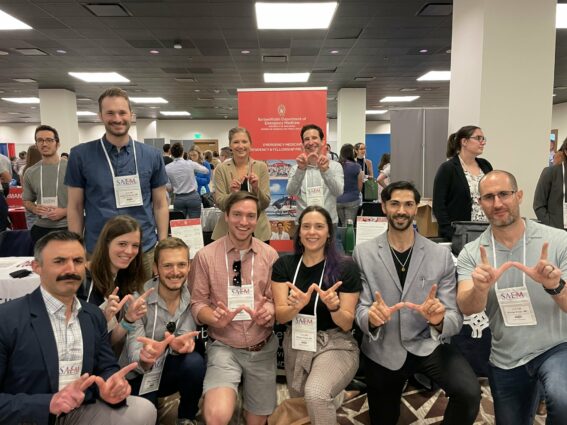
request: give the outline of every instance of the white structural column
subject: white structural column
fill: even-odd
[[[137,119],[136,122],[137,136],[139,141],[142,142],[146,139],[153,139],[157,138],[157,119]]]
[[[449,115],[449,132],[453,132],[465,125],[477,125],[482,127],[488,140],[483,157],[490,161],[494,168],[509,171],[517,177],[519,186],[525,191],[521,214],[530,217],[535,217],[532,209],[533,195],[538,178],[548,159],[551,124],[555,49],[555,0],[454,0]]]
[[[58,132],[60,139],[60,144],[59,153],[64,152],[69,152],[71,148],[81,142],[79,139],[79,132],[77,115],[76,96],[74,92],[64,89],[39,89],[41,124],[49,125],[55,128]]]
[[[338,90],[337,105],[337,142],[336,151],[339,152],[342,145],[346,143],[355,144],[360,142],[365,143],[366,125],[366,118],[365,114],[366,106],[366,88],[343,88]]]

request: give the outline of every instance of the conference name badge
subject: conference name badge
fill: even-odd
[[[567,228],[567,203],[564,202],[563,205],[563,226],[566,230]]]
[[[514,326],[532,326],[537,324],[536,317],[527,288],[524,286],[511,288],[499,289],[495,290],[496,295],[503,318],[505,326],[513,327]]]
[[[307,194],[306,199],[308,205],[314,205],[323,206],[324,202],[323,191],[323,186],[314,186],[310,187],[306,187],[306,193]]]
[[[246,306],[252,310],[254,310],[254,288],[253,284],[244,284],[241,286],[228,286],[228,309],[233,310],[243,305]],[[251,316],[245,311],[242,311],[234,317],[233,321],[251,320]]]
[[[316,352],[317,334],[317,320],[315,315],[297,314],[292,321],[292,348],[298,350],[313,352]]]
[[[139,206],[143,206],[143,201],[140,183],[138,174],[114,177],[113,181],[117,208],[123,208]]]
[[[139,395],[142,395],[157,391],[158,391],[161,379],[166,356],[168,349],[166,352],[159,357],[154,364],[151,370],[143,375],[142,382],[140,388]]]
[[[59,390],[63,389],[67,385],[72,382],[80,378],[82,369],[82,358],[81,360],[71,361],[59,361]]]

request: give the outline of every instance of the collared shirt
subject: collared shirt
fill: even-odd
[[[82,333],[78,316],[79,311],[81,307],[79,300],[75,297],[73,303],[71,315],[68,323],[66,317],[66,305],[50,294],[42,287],[40,287],[42,296],[46,306],[55,338],[58,352],[58,357],[59,361],[75,361],[82,360],[83,356],[83,346]]]
[[[87,251],[92,253],[98,236],[107,220],[119,214],[128,214],[137,220],[141,226],[143,238],[142,243],[144,252],[154,247],[157,241],[156,226],[152,205],[152,190],[167,184],[167,176],[161,153],[152,146],[130,140],[128,144],[119,150],[103,137],[103,144],[109,156],[115,175],[120,176],[136,174],[136,166],[139,175],[144,206],[117,208],[114,191],[112,174],[107,160],[99,140],[83,143],[72,148],[64,181],[67,186],[80,188],[84,189],[85,229],[85,239]],[[135,162],[131,144],[136,143],[136,160]]]
[[[179,336],[197,329],[189,307],[191,299],[189,291],[186,284],[183,285],[180,294],[180,302],[174,314],[170,314],[167,308],[166,302],[160,297],[158,292],[159,286],[159,279],[155,278],[146,282],[144,286],[144,292],[154,287],[154,291],[147,297],[147,312],[145,316],[135,322],[135,331],[128,333],[126,350],[128,355],[128,362],[120,362],[121,366],[134,362],[139,362],[141,349],[143,348],[143,344],[137,341],[138,337],[144,337],[152,338],[157,341],[163,341],[166,330],[166,326],[170,321],[176,324],[174,335]],[[143,374],[143,369],[139,366],[135,371]],[[141,294],[135,293],[136,298]],[[157,320],[155,320],[156,316],[157,309]]]
[[[509,369],[523,365],[556,345],[567,342],[567,317],[550,295],[545,292],[540,283],[536,282],[526,275],[525,280],[538,325],[509,327],[505,326],[495,293],[494,286],[490,288],[487,301],[486,312],[489,318],[492,335],[492,343],[490,359],[491,363],[500,368]],[[526,238],[526,265],[532,267],[539,261],[543,244],[548,241],[548,261],[562,270],[562,279],[567,279],[567,233],[561,229],[557,229],[526,220],[525,234]],[[465,245],[458,258],[458,281],[470,280],[476,265],[481,263],[480,256],[480,245],[485,247],[490,264],[497,268],[507,261],[524,262],[524,244],[523,237],[510,249],[495,240],[496,264],[494,262],[491,234],[492,225],[476,240]],[[503,273],[497,281],[499,289],[522,286],[523,274],[519,269],[513,267]]]
[[[287,188],[287,194],[298,196],[297,203],[297,213],[296,218],[300,216],[303,210],[308,206],[306,202],[307,198],[307,187],[322,186],[322,191],[324,202],[323,207],[328,211],[331,216],[333,223],[338,223],[338,216],[336,208],[337,197],[343,194],[344,180],[343,168],[339,163],[331,160],[329,163],[329,169],[323,173],[317,168],[309,167],[305,170],[298,169],[297,164],[293,165],[289,173]]]
[[[204,166],[193,161],[189,160],[185,160],[182,158],[176,158],[171,162],[165,168],[169,181],[168,188],[171,187],[174,194],[187,194],[197,190],[197,184],[195,174],[196,171],[203,173],[209,174],[209,170]]]
[[[232,282],[233,272],[232,267],[233,261],[241,259],[241,254],[227,235],[204,247],[196,254],[192,264],[189,280],[191,293],[191,310],[194,318],[198,323],[198,315],[201,309],[205,307],[215,309],[219,301],[228,306],[228,281]],[[258,306],[263,296],[267,298],[266,306],[273,311],[273,301],[270,283],[272,266],[279,256],[273,248],[257,239],[252,237],[251,247],[242,257],[241,273],[243,285],[249,284],[252,273],[252,262],[254,267],[253,278],[255,306]],[[254,345],[266,339],[272,331],[273,322],[267,326],[260,326],[251,320],[246,321],[233,321],[225,328],[208,327],[209,335],[227,345],[237,348],[242,348]],[[227,259],[230,270],[227,270]]]

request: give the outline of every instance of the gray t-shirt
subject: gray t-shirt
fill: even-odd
[[[492,346],[490,358],[491,363],[499,368],[508,369],[523,365],[556,345],[567,342],[567,313],[563,312],[555,302],[552,296],[546,293],[540,283],[534,281],[526,275],[525,280],[538,325],[509,327],[505,326],[493,286],[490,290],[487,301],[486,312],[490,321],[490,328],[492,332]],[[532,267],[540,260],[541,250],[544,242],[549,242],[548,260],[562,270],[562,278],[567,280],[567,232],[531,221],[526,219],[526,265]],[[511,250],[496,241],[496,264],[494,264],[493,249],[491,238],[491,225],[477,240],[466,244],[458,258],[458,281],[470,280],[476,265],[480,263],[480,244],[485,247],[489,261],[493,267],[498,267],[508,260],[523,262],[524,252],[524,239],[520,239]],[[523,273],[518,269],[513,267],[504,272],[497,282],[499,289],[522,286]]]
[[[28,169],[27,169],[24,175],[23,188],[23,200],[42,204],[42,197],[57,197],[58,208],[67,208],[67,203],[68,199],[67,192],[67,187],[64,183],[64,179],[67,165],[67,161],[61,160],[59,163],[59,173],[57,176],[58,164],[42,164],[42,160]],[[56,221],[45,218],[39,217],[35,224],[40,227],[49,228],[62,228],[67,227],[67,221],[66,216],[60,220]],[[42,187],[40,187],[40,175],[43,167],[43,178]],[[58,181],[57,196],[56,194],[56,179]]]
[[[0,155],[0,174],[7,172],[12,176],[12,167],[11,162],[9,158],[1,154]],[[0,193],[3,193],[3,189],[1,184],[0,187]]]

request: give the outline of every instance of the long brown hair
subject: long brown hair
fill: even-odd
[[[141,243],[142,237],[142,231],[138,222],[130,216],[126,215],[118,215],[108,220],[104,226],[99,236],[93,252],[90,268],[94,286],[103,296],[108,297],[117,285],[120,289],[121,296],[133,293],[137,291],[141,293],[147,277],[143,264],[143,255]],[[109,248],[110,242],[119,236],[136,231],[140,232],[140,248],[138,253],[126,269],[119,270],[115,279],[110,266]]]
[[[472,125],[461,127],[456,133],[451,134],[448,139],[447,145],[446,156],[448,158],[456,157],[459,153],[462,147],[461,144],[462,139],[466,139],[470,138],[477,129],[480,129],[480,127]]]

